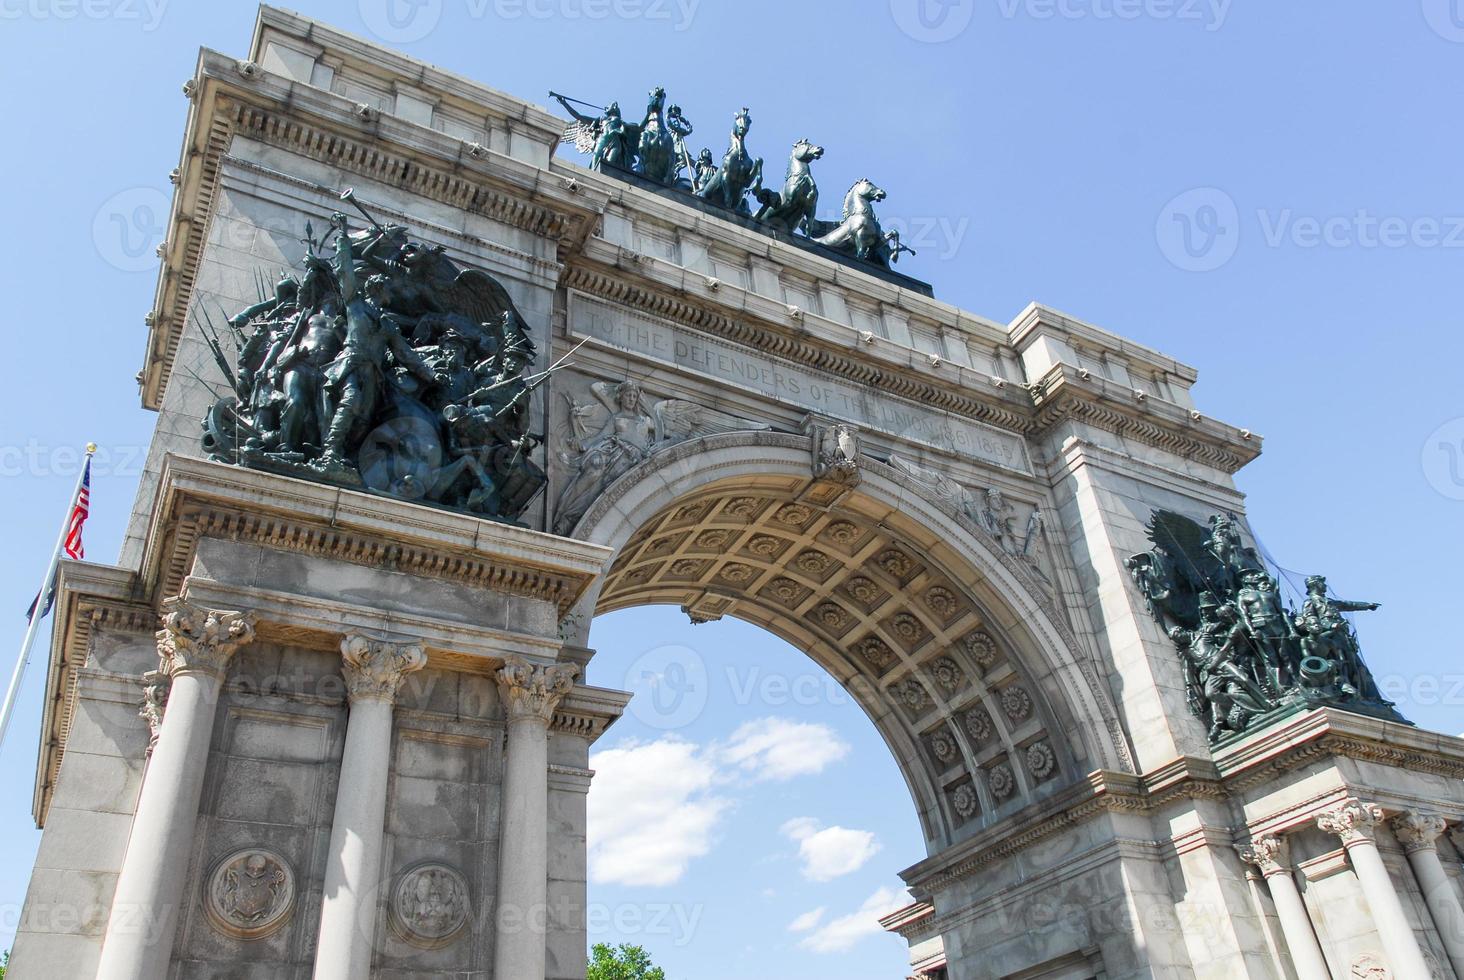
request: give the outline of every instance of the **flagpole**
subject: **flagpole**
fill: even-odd
[[[90,460],[97,450],[96,443],[88,443],[73,492],[65,512],[61,529],[47,567],[33,613],[30,618],[13,674],[0,711],[0,748],[3,745],[14,706],[23,680],[28,659],[41,621],[45,616],[49,595],[71,523],[72,514],[76,506]]]

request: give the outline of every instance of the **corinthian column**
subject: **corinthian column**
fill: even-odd
[[[382,642],[355,633],[342,641],[343,668],[350,708],[326,868],[314,980],[358,980],[369,976],[374,943],[375,905],[380,875],[394,704],[404,676],[425,666],[426,657],[421,645]]]
[[[1432,975],[1413,930],[1407,919],[1400,897],[1376,845],[1376,829],[1383,819],[1383,810],[1375,804],[1349,799],[1336,809],[1318,816],[1317,825],[1322,831],[1339,837],[1345,848],[1373,917],[1386,957],[1395,976],[1425,978]]]
[[[547,730],[554,710],[561,698],[572,689],[578,668],[571,665],[536,666],[512,655],[496,676],[507,714],[505,757],[501,789],[502,798],[494,977],[507,978],[542,978],[545,972],[547,915],[547,813],[548,769]]]
[[[171,677],[171,691],[142,785],[126,853],[114,896],[97,975],[111,980],[153,980],[167,973],[191,849],[219,693],[235,650],[254,639],[254,617],[250,613],[208,610],[175,598],[164,605],[163,628],[157,634],[161,674]]]
[[[1242,861],[1258,868],[1266,881],[1298,980],[1330,980],[1330,974],[1291,869],[1287,844],[1283,837],[1269,835],[1253,839],[1249,844],[1236,846]]]
[[[1456,974],[1464,977],[1464,909],[1444,868],[1436,847],[1436,841],[1446,828],[1446,822],[1442,817],[1414,812],[1407,812],[1395,818],[1391,824],[1395,836],[1405,849],[1408,860],[1424,896],[1432,918]]]

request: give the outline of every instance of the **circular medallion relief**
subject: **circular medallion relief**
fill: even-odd
[[[403,938],[415,945],[425,948],[434,948],[447,945],[456,940],[467,923],[469,916],[468,886],[464,877],[454,869],[441,864],[427,863],[411,868],[399,878],[391,906],[393,920]]]
[[[239,939],[256,940],[271,935],[284,925],[294,908],[295,898],[294,875],[284,858],[271,851],[258,848],[247,848],[231,854],[217,865],[208,882],[204,903],[209,920],[220,932]]]

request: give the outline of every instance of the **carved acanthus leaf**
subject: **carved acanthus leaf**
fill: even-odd
[[[579,668],[571,664],[535,665],[518,656],[510,656],[495,676],[505,702],[509,719],[537,718],[548,724],[558,703],[573,687]]]
[[[198,673],[223,676],[234,653],[241,646],[253,641],[255,633],[255,616],[250,612],[212,610],[193,604],[182,598],[169,600],[165,605],[162,620],[163,628],[156,633],[160,662],[160,671],[172,677],[184,673]]]
[[[407,674],[420,669],[427,663],[424,648],[416,642],[400,643],[378,640],[359,634],[350,634],[342,642],[343,672],[351,702],[371,700],[393,703]]]

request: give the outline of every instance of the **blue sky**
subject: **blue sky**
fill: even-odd
[[[717,153],[736,108],[753,108],[751,146],[778,173],[789,141],[807,135],[829,150],[816,173],[826,189],[869,175],[890,193],[880,212],[921,253],[899,268],[934,283],[938,297],[1003,321],[1035,298],[1199,366],[1198,400],[1204,412],[1266,435],[1266,455],[1239,476],[1265,547],[1291,569],[1327,572],[1340,594],[1385,603],[1359,621],[1372,665],[1406,713],[1425,727],[1464,732],[1456,564],[1464,523],[1464,202],[1457,180],[1464,139],[1455,119],[1464,78],[1464,5],[1454,0],[1392,0],[1388,3],[1234,0],[920,0],[780,3],[747,0],[463,0],[350,0],[297,8],[523,97],[545,101],[547,90],[633,105],[651,85],[663,84]],[[15,645],[84,442],[101,443],[87,543],[95,560],[115,557],[153,418],[135,406],[160,225],[186,114],[181,88],[202,45],[244,56],[255,16],[252,4],[172,0],[0,0],[0,82],[8,143],[0,168],[11,232],[1,243],[13,364],[0,391],[0,455],[10,560],[0,574],[15,611],[7,638]],[[707,703],[690,723],[666,731],[631,716],[601,746],[631,777],[648,747],[675,753],[703,778],[683,799],[710,828],[676,880],[636,884],[611,855],[591,899],[614,908],[703,907],[689,945],[621,918],[679,976],[785,975],[898,976],[899,942],[839,926],[921,854],[909,800],[891,761],[858,710],[832,696],[795,701],[746,691],[750,673],[819,677],[804,657],[746,626],[684,627],[670,610],[623,612],[596,625],[594,682],[621,685],[637,659],[663,646],[687,645],[708,664]],[[34,670],[0,765],[11,792],[0,807],[0,945],[12,930],[36,841],[28,816],[41,694]],[[768,732],[848,747],[815,771],[758,781],[742,765]],[[869,860],[845,874],[816,863],[830,841]],[[798,933],[786,926],[821,907],[820,923]]]

